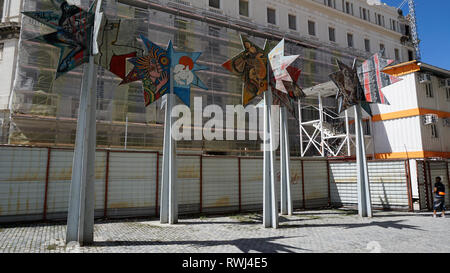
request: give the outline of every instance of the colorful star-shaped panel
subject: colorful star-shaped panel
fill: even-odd
[[[369,59],[363,62],[362,65],[357,68],[358,76],[364,90],[365,96],[367,102],[385,104],[389,104],[382,92],[382,88],[388,86],[397,82],[401,80],[400,78],[381,72],[384,68],[392,64],[394,60],[383,58],[383,51],[382,51],[375,54]]]
[[[336,85],[338,88],[337,98],[338,100],[338,112],[340,113],[345,110],[361,102],[366,102],[364,92],[362,88],[357,74],[356,69],[352,68],[337,60],[339,71],[333,73],[329,75],[331,79]]]
[[[287,93],[281,91],[274,87],[276,85],[274,78],[271,78],[271,85],[273,88],[273,105],[277,105],[284,106],[292,116],[298,119],[295,108],[295,102],[300,98],[306,96],[301,88],[298,83],[299,77],[301,72],[302,71],[294,67],[290,66],[287,69],[292,81],[283,81],[283,84],[287,92]]]
[[[235,75],[240,76],[244,84],[242,93],[244,106],[248,105],[255,97],[267,90],[268,86],[267,77],[268,61],[267,57],[269,50],[268,42],[266,41],[264,49],[261,49],[241,34],[241,42],[243,47],[243,51],[222,65],[226,69]]]
[[[131,58],[135,58],[143,55],[144,49],[135,38],[135,33],[136,25],[138,21],[134,20],[120,19],[111,19],[107,18],[102,21],[97,38],[98,54],[95,58],[95,63],[103,67],[123,80],[127,75],[127,60]]]
[[[94,26],[94,16],[93,9],[94,5],[92,5],[88,12],[74,5],[70,5],[66,0],[54,0],[53,2],[59,11],[47,11],[21,12],[27,16],[57,31],[32,39],[35,41],[47,43],[60,49],[60,56],[57,69],[56,77],[72,70],[84,63],[89,61],[92,39],[92,33]]]
[[[371,115],[369,103],[374,103],[389,104],[382,92],[382,88],[402,80],[394,76],[391,76],[382,72],[383,69],[393,63],[395,61],[383,58],[383,51],[382,51],[375,54],[369,59],[363,62],[362,65],[355,69],[347,66],[339,61],[337,61],[340,70],[330,75],[331,80],[335,83],[339,90],[337,94],[338,102],[338,111],[341,112],[356,104],[360,103],[367,113]]]
[[[199,87],[207,90],[206,86],[198,77],[195,72],[201,70],[207,69],[207,67],[201,66],[196,63],[201,54],[200,52],[176,52],[171,44],[169,48],[169,54],[171,57],[173,73],[173,82],[174,92],[189,108],[190,104],[190,97],[191,85],[195,85]]]
[[[300,55],[285,56],[285,41],[284,39],[278,43],[268,55],[269,59],[273,72],[273,76],[276,82],[275,87],[276,89],[285,93],[289,92],[285,87],[284,82],[294,82],[290,75],[287,69]]]
[[[168,92],[170,88],[170,67],[171,63],[169,51],[171,45],[170,41],[167,49],[163,49],[150,41],[145,37],[141,35],[141,38],[147,50],[147,55],[142,57],[132,58],[128,61],[134,65],[134,67],[124,79],[121,84],[131,83],[132,82],[141,80],[143,84],[143,88],[145,103],[146,107],[160,98]]]

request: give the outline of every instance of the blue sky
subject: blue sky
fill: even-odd
[[[420,48],[421,48],[422,62],[449,70],[450,70],[450,0],[415,0],[416,4],[416,13],[419,37],[421,41]],[[403,0],[381,0],[388,5],[398,7]],[[405,16],[408,13],[408,7],[406,3],[403,8]]]

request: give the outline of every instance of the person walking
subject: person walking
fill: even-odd
[[[445,217],[445,187],[443,183],[441,181],[441,177],[437,176],[435,180],[436,181],[433,192],[435,196],[434,201],[434,206],[433,217],[436,218],[436,213],[438,210],[442,212],[442,217]]]

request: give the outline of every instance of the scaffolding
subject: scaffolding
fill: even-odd
[[[302,37],[296,32],[283,33],[276,29],[190,6],[182,1],[170,1],[168,6],[148,1],[122,0],[106,0],[104,4],[105,14],[110,18],[118,18],[134,20],[136,25],[134,36],[144,35],[160,46],[166,46],[169,40],[173,41],[175,49],[181,51],[199,51],[203,53],[197,63],[210,69],[196,73],[210,90],[192,87],[191,111],[194,97],[202,97],[203,105],[216,104],[224,110],[227,105],[241,105],[241,83],[240,79],[224,70],[221,64],[241,51],[240,34],[246,35],[261,47],[266,39],[276,41],[286,36],[286,54],[302,56],[293,65],[303,70],[300,85],[306,88],[328,81],[328,75],[336,70],[336,58],[349,63],[356,57],[362,60],[367,57],[367,53],[342,48],[338,49],[333,45]],[[29,18],[23,17],[18,52],[18,62],[13,94],[10,124],[7,140],[10,144],[73,146],[75,135],[82,71],[80,67],[55,80],[56,66],[59,56],[59,49],[28,40],[51,30]],[[146,108],[143,102],[142,87],[140,81],[129,85],[119,85],[121,79],[106,70],[99,68],[97,76],[97,145],[104,148],[162,150],[164,114],[160,100]],[[259,155],[261,141],[178,141],[179,150],[219,154],[246,155]],[[300,154],[299,128],[297,119],[291,116],[288,122],[292,156]],[[24,0],[24,11],[45,10],[54,8],[50,0]],[[91,1],[79,0],[80,5],[86,9]],[[325,149],[330,144],[323,144]],[[249,121],[247,116],[247,133]]]
[[[333,82],[329,81],[303,90],[307,95],[307,99],[299,99],[298,104],[299,118],[298,125],[300,129],[299,141],[300,151],[300,155],[304,156],[317,154],[323,157],[348,157],[352,156],[355,146],[355,136],[353,122],[352,118],[348,109],[341,115],[335,112],[336,107],[333,105],[336,101],[330,97],[336,94],[337,88]],[[372,126],[371,120],[366,113],[365,127],[365,137],[366,149],[373,152],[373,139],[370,133]],[[305,114],[312,111],[318,114],[309,117],[305,119]],[[327,99],[327,103],[323,102]]]

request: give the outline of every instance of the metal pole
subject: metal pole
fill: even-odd
[[[172,129],[173,119],[171,115],[174,102],[173,81],[173,69],[170,67],[170,92],[167,97],[165,116],[164,138],[162,174],[161,200],[160,217],[160,222],[165,223],[174,224],[178,222],[178,210],[176,176],[176,164],[175,160],[176,156],[176,144],[172,136]]]
[[[125,136],[125,143],[124,148],[126,151],[127,147],[127,143],[128,127],[128,115],[126,115],[126,121]]]
[[[91,38],[89,62],[84,66],[82,80],[82,85],[80,95],[80,102],[72,170],[72,179],[70,189],[68,212],[67,220],[66,243],[76,241],[81,245],[89,244],[93,242],[94,236],[94,216],[95,194],[94,196],[95,168],[96,136],[96,112],[97,94],[96,89],[97,77],[97,70],[94,61],[94,43],[96,38],[93,31],[90,32]],[[97,2],[94,18],[95,25],[97,23],[98,16],[102,16],[100,12],[102,1]]]
[[[82,81],[82,87],[80,97],[80,101],[78,121],[72,172],[72,180],[70,188],[69,204],[67,222],[66,244],[72,241],[78,241],[80,245],[92,243],[93,239],[94,213],[94,190],[95,168],[96,130],[96,102],[97,98],[95,90],[96,76],[96,68],[94,62],[94,57],[90,55],[89,63],[85,65]]]
[[[298,107],[299,125],[299,129],[300,147],[300,155],[302,158],[304,154],[303,147],[303,130],[302,119],[301,104],[301,100],[302,99],[298,98]]]
[[[362,113],[360,103],[355,106],[355,120],[356,142],[357,173],[357,181],[358,203],[358,212],[361,217],[372,217],[371,200],[369,184],[369,180],[364,139],[362,123]]]
[[[287,112],[286,107],[280,107],[280,158],[281,180],[280,178],[281,186],[281,215],[292,215],[292,204],[290,184],[290,162],[289,139],[287,119]]]
[[[274,142],[271,107],[272,101],[272,91],[269,84],[268,89],[264,94],[264,157],[263,180],[264,187],[263,190],[263,224],[266,228],[270,227],[274,228],[278,228],[278,208],[277,197],[275,193],[275,184],[274,163],[275,159]],[[267,72],[269,76],[269,64]]]
[[[346,133],[347,151],[347,156],[351,157],[351,147],[350,136],[349,121],[348,114],[348,110],[345,110],[345,121]]]
[[[324,147],[325,138],[324,140],[323,122],[323,109],[322,98],[320,94],[320,92],[318,96],[319,104],[320,125],[321,143],[321,156],[323,157],[325,156]]]

